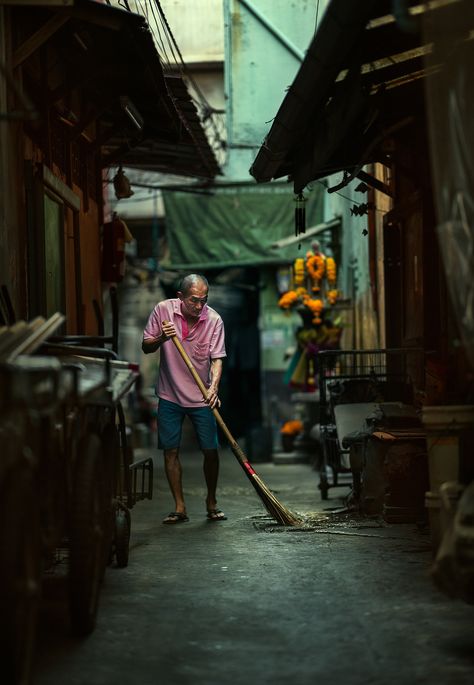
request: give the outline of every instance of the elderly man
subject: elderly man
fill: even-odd
[[[206,510],[209,521],[221,521],[227,518],[217,507],[216,492],[219,464],[216,420],[211,409],[219,406],[218,389],[222,371],[222,359],[226,356],[223,321],[217,312],[207,305],[209,286],[205,276],[191,273],[182,279],[176,298],[164,300],[156,305],[150,316],[143,335],[142,350],[146,355],[160,349],[160,363],[157,387],[158,405],[158,447],[164,450],[165,469],[171,492],[175,501],[175,509],[163,521],[166,525],[188,521],[182,486],[182,470],[179,458],[182,423],[186,415],[192,421],[204,459],[204,473],[207,487]],[[205,400],[176,348],[169,340],[176,335],[180,339],[197,372],[209,391]]]

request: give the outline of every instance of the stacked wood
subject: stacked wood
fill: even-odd
[[[0,362],[12,362],[20,355],[31,354],[40,347],[42,343],[50,337],[62,324],[65,320],[65,316],[57,312],[49,318],[37,317],[29,322],[21,320],[10,326],[6,326],[0,327]]]

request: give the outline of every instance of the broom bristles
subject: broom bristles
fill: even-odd
[[[258,475],[254,473],[253,478],[253,483],[255,488],[267,510],[271,516],[283,525],[297,525],[301,523],[301,519],[282,504],[268,488]]]
[[[242,461],[237,454],[241,465],[268,512],[277,522],[283,525],[297,525],[301,523],[301,519],[282,504],[279,501],[258,475],[248,461]]]

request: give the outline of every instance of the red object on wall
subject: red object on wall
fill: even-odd
[[[129,242],[129,233],[124,222],[114,215],[113,221],[103,224],[102,247],[102,256],[101,277],[103,282],[114,283],[122,282],[125,272],[125,242]]]

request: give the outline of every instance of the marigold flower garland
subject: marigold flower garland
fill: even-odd
[[[303,286],[305,281],[305,264],[303,258],[297,258],[294,263],[294,268],[293,266],[294,274],[294,282],[296,286]]]
[[[324,276],[325,270],[325,261],[324,257],[320,254],[313,254],[312,256],[310,252],[306,260],[306,269],[308,274],[312,281],[312,292],[320,292],[320,282]]]
[[[327,257],[316,248],[316,253],[307,252],[305,258],[296,258],[293,267],[293,278],[295,289],[288,291],[281,296],[278,303],[279,307],[285,310],[289,310],[293,307],[302,304],[313,313],[312,323],[319,327],[323,322],[323,314],[325,306],[324,299],[331,307],[335,304],[340,294],[336,287],[337,277],[337,269],[335,260],[331,257]],[[320,294],[323,278],[326,278],[327,290],[317,297],[312,297],[305,286],[308,278],[311,282],[311,292]]]
[[[335,286],[337,278],[337,272],[335,260],[331,256],[326,259],[326,275],[329,286]]]
[[[324,308],[323,301],[320,299],[312,299],[308,296],[307,298],[303,299],[303,302],[306,307],[311,310],[314,315],[312,322],[316,324],[316,325],[320,325],[322,322],[321,314]]]

